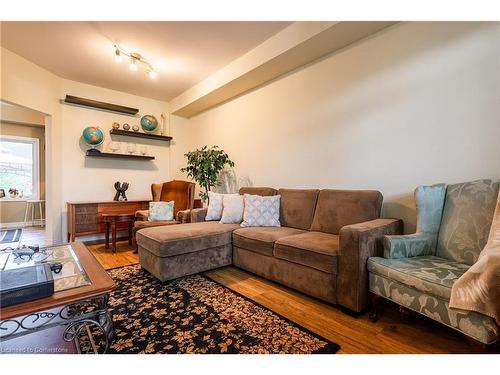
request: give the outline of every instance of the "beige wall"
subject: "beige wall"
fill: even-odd
[[[122,116],[64,105],[59,102],[67,94],[71,94],[140,108],[140,113],[151,113],[159,118],[160,112],[169,113],[167,103],[70,81],[61,78],[41,68],[21,57],[1,47],[0,52],[0,66],[1,74],[0,99],[36,110],[48,115],[46,131],[47,146],[46,150],[47,164],[46,178],[47,204],[47,230],[50,240],[59,241],[65,238],[66,226],[66,202],[77,200],[109,200],[113,198],[113,182],[127,180],[131,185],[129,192],[130,198],[147,198],[150,193],[149,187],[151,182],[168,180],[170,175],[169,164],[169,146],[154,144],[148,147],[150,153],[156,157],[156,161],[127,163],[104,160],[100,163],[87,160],[84,155],[85,148],[80,142],[81,130],[90,124],[101,126],[109,139],[108,131],[113,121],[122,122],[126,121]]]
[[[15,105],[10,104],[2,102],[0,102],[0,120],[8,122],[23,123],[42,126],[45,126],[45,114],[29,109]]]
[[[126,144],[131,143],[135,144],[138,153],[141,145],[146,145],[149,155],[155,156],[155,161],[104,159],[93,159],[84,157],[84,153],[89,147],[80,140],[83,129],[88,126],[98,126],[104,131],[105,139],[100,149],[106,152],[110,152],[109,145],[111,138],[109,134],[113,122],[124,123],[140,125],[140,117],[145,114],[152,114],[161,122],[161,113],[168,114],[167,103],[66,80],[62,84],[62,98],[67,94],[139,108],[141,113],[135,117],[67,105],[61,105],[61,114],[64,125],[62,130],[64,142],[62,146],[63,157],[62,166],[64,176],[63,201],[73,201],[112,200],[115,193],[114,185],[116,181],[129,182],[130,186],[126,193],[129,199],[149,199],[151,194],[150,186],[152,182],[159,182],[168,181],[170,174],[170,148],[169,143],[129,137],[114,137],[121,145],[121,152],[126,154]]]
[[[185,163],[183,155],[186,151],[205,145],[216,144],[225,149],[236,163],[237,178],[247,178],[255,185],[300,188],[314,187],[322,188],[378,189],[385,195],[384,215],[405,218],[407,232],[415,229],[413,190],[418,184],[449,183],[479,178],[500,177],[499,117],[499,28],[497,23],[417,23],[400,24],[258,89],[188,120],[171,116],[172,136],[179,141],[173,146],[172,177],[183,177],[179,170]]]
[[[45,130],[43,126],[29,126],[4,122],[0,121],[0,135],[8,135],[35,138],[39,139],[39,185],[40,199],[45,200]],[[25,202],[4,201],[0,199],[0,225],[3,225],[7,223],[18,223],[24,221],[24,216],[26,204]],[[35,218],[40,218],[38,207],[35,211]],[[22,118],[15,116],[17,117],[9,117],[14,121],[18,121]],[[27,110],[22,112],[27,114]]]

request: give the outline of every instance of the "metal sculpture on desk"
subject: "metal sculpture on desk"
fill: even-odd
[[[117,181],[118,182],[115,182],[114,186],[116,190],[116,193],[114,197],[114,201],[127,201],[127,198],[125,194],[125,191],[128,189],[129,185],[127,182],[121,183]]]

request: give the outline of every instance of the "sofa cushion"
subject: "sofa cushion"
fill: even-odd
[[[239,190],[239,194],[242,195],[246,194],[264,196],[269,196],[276,195],[277,191],[276,189],[268,187],[241,187]]]
[[[490,180],[478,180],[470,182],[448,185],[439,233],[436,255],[447,259],[472,265],[476,262],[487,241],[492,221],[497,199],[499,187],[499,182]]]
[[[429,294],[446,300],[450,299],[451,288],[454,282],[471,267],[467,264],[459,263],[434,256],[418,256],[418,257],[394,259],[389,259],[378,257],[369,258],[367,266],[369,271],[376,274],[416,289],[423,293]]]
[[[162,226],[169,225],[180,224],[180,222],[175,220],[172,220],[168,221],[135,221],[134,224],[134,228],[137,230],[144,228],[148,228]]]
[[[217,222],[201,222],[199,223],[190,223],[179,225],[172,225],[141,229],[137,234],[137,244],[141,247],[160,257],[165,257],[188,253],[224,245],[231,243],[231,234],[234,229],[239,228],[239,224],[221,224]]]
[[[280,222],[282,226],[305,230],[309,230],[310,228],[314,213],[319,190],[315,189],[279,189],[278,193],[281,197],[280,218]]]
[[[246,228],[239,228],[233,232],[233,244],[238,247],[260,253],[269,256],[273,256],[274,243],[281,238],[305,232],[302,230],[285,227],[248,227]]]
[[[337,274],[337,259],[339,252],[339,236],[321,232],[307,232],[300,234],[284,237],[276,241],[273,254],[277,258],[289,261],[316,269],[331,274]]]
[[[339,234],[341,228],[347,225],[359,223],[379,218],[383,199],[382,195],[379,191],[361,190],[336,190],[324,189],[319,192],[318,199],[311,228],[312,231],[317,231],[335,234]]]

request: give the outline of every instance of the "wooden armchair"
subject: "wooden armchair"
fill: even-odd
[[[178,180],[175,180],[163,183],[155,183],[151,185],[152,201],[174,201],[174,220],[168,221],[149,221],[149,210],[140,210],[135,212],[136,220],[134,224],[133,235],[133,242],[135,246],[135,235],[137,231],[143,228],[177,224],[189,222],[190,211],[194,206],[194,200],[195,184],[191,182]]]

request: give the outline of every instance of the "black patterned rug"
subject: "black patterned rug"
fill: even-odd
[[[108,270],[117,286],[110,299],[110,305],[113,317],[115,335],[107,353],[336,353],[340,347],[335,343],[323,338],[201,275],[193,275],[162,283],[137,265]]]

